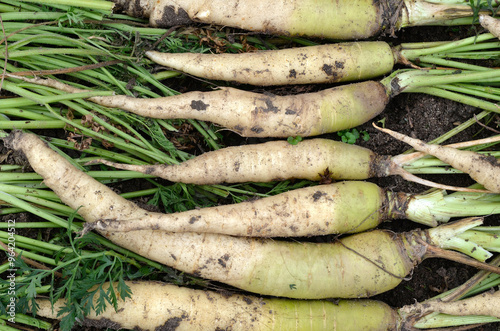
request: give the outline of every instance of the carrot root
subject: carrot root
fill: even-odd
[[[400,133],[384,128],[379,127],[373,122],[373,126],[379,130],[390,135],[395,138],[410,145],[417,150],[432,155],[449,164],[454,168],[470,175],[470,177],[483,186],[490,192],[500,193],[500,165],[497,159],[491,156],[487,156],[471,151],[465,151],[450,147],[428,144],[418,139],[412,138]],[[500,141],[500,136],[491,137],[491,141]]]

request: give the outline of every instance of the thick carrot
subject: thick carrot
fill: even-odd
[[[384,128],[380,128],[374,124],[375,127],[384,132],[389,134],[395,138],[408,144],[417,150],[432,155],[449,164],[453,167],[466,173],[472,178],[489,190],[496,193],[500,193],[500,165],[495,157],[482,155],[476,152],[459,150],[454,148],[444,146],[428,144],[418,139],[412,138],[397,132]]]
[[[302,243],[227,236],[215,234],[179,233],[147,230],[126,232],[101,232],[105,236],[118,245],[151,259],[189,273],[231,285],[257,294],[313,299],[333,297],[346,298],[366,297],[389,290],[397,286],[419,261],[427,257],[434,257],[436,250],[429,249],[438,242],[445,242],[463,229],[483,223],[481,219],[464,222],[457,225],[452,224],[429,230],[400,234],[378,230],[350,236],[331,244]],[[127,219],[140,218],[144,212],[125,199],[116,197],[109,188],[78,170],[34,135],[16,132],[5,141],[13,148],[24,153],[34,170],[44,178],[44,183],[56,192],[63,202],[75,209],[89,222],[93,223],[104,217],[112,219]],[[476,253],[483,260],[489,257],[489,252],[475,248]]]
[[[189,330],[346,330],[368,330],[377,331],[421,329],[421,317],[431,313],[441,312],[449,315],[446,321],[426,322],[425,328],[466,325],[471,323],[470,319],[454,321],[452,316],[488,316],[490,321],[495,317],[500,318],[497,307],[500,303],[500,292],[478,294],[471,298],[454,301],[432,299],[423,303],[415,303],[395,310],[381,301],[365,299],[328,301],[324,300],[302,300],[267,298],[248,295],[232,294],[178,287],[174,285],[148,281],[125,281],[132,292],[132,297],[119,301],[115,311],[110,306],[103,312],[97,315],[93,309],[79,325],[90,327],[120,329],[158,330],[162,329]],[[65,315],[57,315],[59,310],[65,307],[66,303],[61,299],[52,304],[48,299],[37,299],[38,308],[37,315],[52,319],[62,319]],[[102,286],[105,290],[109,287],[109,283]]]
[[[151,50],[145,53],[153,61],[165,67],[181,71],[195,76],[213,80],[221,80],[263,86],[295,84],[308,84],[346,82],[366,80],[390,74],[396,64],[411,66],[425,62],[428,67],[433,64],[461,69],[467,68],[463,63],[455,61],[448,61],[443,64],[442,57],[461,59],[462,52],[468,51],[468,56],[475,48],[479,54],[485,54],[489,48],[498,49],[498,44],[490,41],[496,37],[491,34],[483,34],[472,38],[466,38],[461,40],[423,44],[419,43],[408,43],[397,46],[391,46],[386,42],[374,41],[349,42],[283,49],[240,53],[236,54],[228,53],[218,54],[196,53],[164,53]],[[488,19],[496,20],[483,15],[484,20]],[[432,54],[439,54],[435,59]]]
[[[213,122],[246,137],[268,137],[313,136],[348,129],[364,123],[382,112],[390,99],[401,93],[414,91],[433,94],[440,90],[431,86],[441,86],[445,84],[467,82],[472,83],[500,77],[500,70],[490,69],[480,67],[475,71],[470,71],[457,74],[457,71],[436,69],[423,71],[419,70],[407,70],[397,71],[380,81],[367,81],[330,88],[319,92],[281,96],[257,93],[226,87],[215,91],[203,92],[196,91],[168,97],[149,99],[140,99],[122,95],[97,97],[88,98],[93,102],[110,107],[117,107],[142,116],[166,119],[194,119]],[[72,93],[83,91],[51,79],[28,78],[9,74],[9,76],[29,82],[52,87]],[[460,98],[454,94],[439,94],[454,100],[479,105],[485,109],[497,111],[497,106],[491,103],[471,98]]]
[[[360,0],[345,2],[337,2],[333,4],[326,1],[275,1],[271,2],[253,1],[234,1],[230,2],[220,1],[188,1],[180,2],[167,0],[157,1],[141,1],[139,6],[134,5],[138,2],[127,0],[114,0],[117,5],[116,10],[124,9],[130,16],[141,17],[148,17],[151,25],[157,27],[164,27],[192,23],[192,21],[237,27],[249,30],[275,34],[304,35],[342,39],[352,39],[365,38],[379,33],[384,22],[381,10],[372,0]]]
[[[418,212],[419,208],[414,209],[413,204],[416,200],[409,194],[388,192],[371,183],[351,181],[294,190],[271,197],[236,204],[191,210],[179,213],[167,214],[152,213],[144,211],[144,215],[139,219],[102,219],[93,224],[99,230],[124,232],[149,229],[179,232],[215,233],[251,237],[292,237],[361,232],[375,227],[384,220],[403,218],[407,215],[415,221],[429,225],[437,225],[437,221],[447,221],[450,217],[441,217],[437,212],[433,215],[431,203],[428,210]],[[354,204],[357,208],[353,209]]]
[[[231,1],[221,0],[201,1],[191,0],[183,1],[163,0],[159,1],[147,0],[138,1],[122,0],[113,0],[116,4],[116,11],[125,10],[130,16],[149,17],[150,25],[160,27],[172,26],[197,22],[236,27],[257,32],[287,35],[303,35],[336,39],[364,39],[381,33],[385,31],[391,32],[405,26],[442,24],[453,24],[452,20],[456,18],[471,17],[473,13],[471,8],[465,5],[437,4],[422,0],[402,1],[386,1],[382,2],[369,0],[341,1],[315,1],[311,0],[299,1],[274,1],[270,2],[256,1]]]
[[[247,331],[256,330],[390,330],[396,326],[398,319],[397,313],[384,302],[372,300],[342,300],[336,302],[313,300],[301,300],[262,298],[248,295],[230,294],[184,288],[158,282],[126,281],[132,292],[132,297],[119,302],[116,311],[109,307],[105,311],[98,315],[93,311],[80,323],[84,326],[90,326],[99,328],[153,330],[243,330]],[[57,312],[66,305],[62,299],[56,302],[53,307],[48,299],[37,299],[38,306],[37,315],[54,319],[60,319],[64,316],[57,316]],[[357,318],[358,314],[363,315],[363,318]]]
[[[249,182],[265,182],[290,179],[305,179],[314,181],[325,180],[356,180],[393,175],[399,175],[407,180],[433,187],[450,190],[482,191],[439,184],[419,178],[403,169],[404,164],[411,161],[412,156],[402,155],[393,157],[382,155],[377,155],[368,149],[358,146],[326,139],[317,138],[303,141],[295,145],[282,141],[273,141],[260,144],[236,146],[208,152],[180,164],[172,165],[138,165],[122,164],[101,159],[89,163],[101,163],[121,169],[141,172],[160,177],[170,181],[197,184],[207,184]]]
[[[248,182],[264,182],[284,180],[293,178],[311,180],[315,181],[332,179],[336,180],[341,179],[355,180],[387,176],[395,173],[397,166],[389,156],[378,156],[370,150],[362,147],[326,139],[317,138],[302,141],[295,145],[289,143],[285,141],[273,141],[264,143],[229,147],[214,151],[208,152],[177,165],[130,165],[113,163],[103,160],[98,161],[122,169],[138,171],[160,177],[170,181],[198,184],[206,184]]]
[[[119,95],[108,97],[94,97],[88,99],[103,106],[120,108],[142,116],[166,119],[193,119],[214,122],[245,137],[270,137],[313,136],[348,129],[364,123],[382,112],[389,100],[385,87],[381,83],[374,81],[368,81],[328,89],[313,93],[285,96],[255,93],[227,87],[208,92],[190,92],[179,95],[152,99],[142,99]],[[42,85],[51,86],[69,92],[83,91],[50,79],[45,79],[16,77],[23,80]]]
[[[215,80],[222,80],[262,86],[297,84],[306,84],[344,82],[370,79],[390,73],[399,56],[399,52],[392,49],[386,42],[354,42],[313,46],[296,48],[236,54],[163,53],[152,51],[145,52],[147,56],[155,62],[164,66],[185,72],[198,77]]]

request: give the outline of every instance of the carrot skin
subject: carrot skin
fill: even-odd
[[[118,8],[123,8],[130,16],[148,17],[151,25],[157,27],[165,27],[188,24],[198,22],[236,27],[257,32],[284,35],[306,35],[312,37],[320,37],[338,39],[364,39],[379,34],[384,26],[384,17],[392,17],[392,13],[383,12],[380,4],[372,0],[330,1],[325,0],[279,1],[268,2],[252,1],[235,1],[229,2],[224,0],[200,1],[187,0],[182,2],[169,0],[152,1],[140,0],[140,6],[135,5],[136,1],[122,0],[115,0],[118,4]],[[391,6],[391,10],[395,10],[397,6]]]
[[[500,38],[500,21],[497,19],[487,15],[479,15],[479,21],[482,27],[486,29],[492,34],[498,38]]]
[[[109,165],[120,169],[131,170],[150,174],[170,181],[197,184],[201,185],[208,184],[248,182],[267,182],[291,179],[305,179],[314,181],[327,180],[359,180],[390,175],[392,170],[396,166],[391,160],[390,156],[380,156],[365,148],[358,146],[326,139],[318,138],[300,141],[296,146],[284,141],[273,141],[264,143],[229,147],[205,153],[177,165],[143,165],[139,166],[105,162]]]
[[[309,84],[347,82],[372,79],[390,73],[396,61],[397,56],[386,42],[367,42],[340,43],[285,49],[234,54],[163,53],[152,51],[145,52],[147,56],[155,62],[166,67],[176,69],[195,76],[213,80],[221,80],[263,86],[299,84]]]
[[[385,87],[380,83],[374,80],[332,88],[313,93],[285,96],[280,96],[256,93],[225,87],[215,91],[207,92],[190,92],[179,95],[161,98],[149,99],[139,99],[126,96],[92,97],[90,100],[101,105],[119,108],[146,117],[166,119],[194,119],[212,122],[222,126],[245,137],[279,137],[300,136],[304,137],[339,131],[355,127],[368,121],[382,112],[389,100]]]
[[[378,81],[365,81],[359,83],[344,85],[312,93],[282,96],[256,93],[227,87],[209,92],[190,92],[169,97],[146,99],[135,98],[122,95],[117,95],[102,97],[91,97],[87,99],[104,106],[120,108],[142,116],[165,119],[194,119],[213,122],[246,137],[268,137],[313,136],[348,129],[364,123],[383,111],[390,98],[386,86]],[[70,93],[76,93],[85,91],[52,79],[46,79],[19,77],[24,81],[54,88]]]
[[[387,232],[376,230],[353,235],[333,244],[296,243],[262,239],[235,237],[213,234],[179,233],[145,230],[128,232],[100,232],[111,241],[138,254],[181,271],[200,277],[224,283],[256,294],[301,299],[346,298],[358,298],[369,297],[395,288],[413,268],[413,261],[408,257],[402,240]]]
[[[303,330],[392,330],[397,325],[398,317],[395,311],[385,303],[373,300],[341,300],[337,302],[314,300],[299,300],[264,298],[253,296],[192,289],[158,282],[134,281],[126,281],[132,292],[132,297],[124,300],[119,300],[117,310],[109,307],[98,316],[93,310],[83,322],[83,326],[91,326],[101,328],[149,330],[169,329],[168,326],[175,325],[175,330]],[[57,314],[58,310],[64,307],[65,303],[62,299],[57,301],[53,309],[47,299],[38,299],[39,308],[37,314],[46,318],[61,319]],[[363,315],[362,319],[356,318],[357,314]],[[110,285],[104,284],[105,290]]]

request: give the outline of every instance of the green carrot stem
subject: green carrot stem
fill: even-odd
[[[500,108],[497,104],[487,101],[475,98],[465,95],[445,90],[441,88],[433,87],[420,87],[418,88],[412,88],[412,93],[421,93],[440,97],[452,100],[461,103],[465,104],[485,110],[495,112],[500,112]]]
[[[195,121],[197,120],[188,119],[187,122],[189,122],[196,130],[202,134],[205,139],[214,150],[219,149],[220,147],[214,140],[212,136],[202,127],[201,122]]]
[[[123,180],[137,178],[153,178],[153,176],[132,171],[87,171],[86,173],[91,176],[97,179],[121,179]],[[41,181],[42,177],[35,173],[0,173],[0,181],[4,183],[9,182],[19,181],[36,180]]]
[[[494,94],[484,91],[485,90],[482,91],[478,88],[473,88],[473,85],[469,84],[450,84],[446,85],[438,85],[434,87],[439,88],[445,90],[452,91],[460,93],[465,94],[486,98],[497,101],[500,101],[500,95],[496,94]]]
[[[16,313],[14,319],[15,323],[21,325],[19,324],[28,325],[37,328],[47,330],[51,329],[53,327],[52,323],[38,319],[35,317],[24,314],[18,313]],[[37,293],[44,293],[48,292],[49,288],[49,286],[45,286],[37,288]],[[10,331],[7,329],[11,327],[6,326],[2,326],[2,328],[7,327],[2,331]],[[10,329],[14,330],[18,330],[20,329],[12,328]],[[7,319],[9,318],[4,318]]]
[[[50,21],[59,19],[65,15],[65,13],[57,12],[34,12],[30,13],[25,11],[23,12],[7,12],[9,13],[2,12],[2,20],[6,22],[10,21],[14,21],[26,19],[37,20],[48,20]]]
[[[390,76],[382,80],[381,83],[385,85],[392,95],[404,92],[414,92],[414,90],[423,87],[427,87],[439,85],[460,83],[489,81],[500,78],[500,70],[492,69],[491,70],[478,72],[474,71],[445,70],[441,69],[420,71],[410,69],[408,70],[401,70],[397,71]]]
[[[417,58],[419,61],[428,64],[426,66],[435,65],[465,70],[470,70],[483,71],[492,70],[482,66],[476,65],[445,59],[439,57],[431,56],[425,56]]]
[[[14,185],[10,185],[2,183],[0,183],[0,191],[11,194],[22,194],[29,195],[52,201],[60,201],[59,197],[52,191],[39,189],[34,189],[30,188],[30,189]]]
[[[40,208],[34,206],[29,203],[4,192],[0,190],[0,199],[8,203],[13,206],[24,209],[26,211],[36,215],[54,223],[62,227],[66,228],[70,227],[72,231],[80,231],[82,227],[78,227],[73,224],[70,225],[67,221],[48,212]]]
[[[46,48],[44,49],[38,49],[40,50],[34,49],[24,50],[9,52],[8,57],[13,60],[20,58],[26,57],[32,55],[47,55],[51,54],[52,55],[60,54],[83,55],[98,55],[103,56],[108,54],[100,50],[87,49],[69,48]],[[0,55],[3,55],[1,51],[0,50]]]
[[[35,3],[39,3],[45,5],[62,5],[72,7],[79,7],[105,11],[110,15],[113,7],[114,7],[114,3],[109,1],[97,0],[87,0],[79,2],[76,2],[72,0],[23,0],[25,1]]]
[[[59,264],[54,260],[56,259],[49,258],[45,256],[28,251],[17,248],[14,248],[13,251],[18,255],[22,254],[22,256],[30,259],[36,261],[47,264],[55,266]],[[5,251],[5,250],[2,245],[1,247],[0,245],[0,251]]]
[[[46,115],[49,113],[36,112],[31,110],[18,108],[0,108],[0,113],[6,115],[10,116],[19,117],[35,121],[49,121],[54,120],[53,116]]]
[[[0,208],[0,215],[7,215],[21,213],[25,212],[25,210],[21,208]]]
[[[65,101],[65,100],[80,99],[86,99],[93,96],[109,96],[114,94],[110,91],[92,91],[82,92],[71,94],[62,94],[46,96],[41,96],[20,87],[6,80],[4,80],[2,88],[23,97],[33,100],[37,104],[46,104]],[[40,86],[31,86],[36,88],[40,88]]]
[[[50,209],[55,213],[66,215],[70,215],[74,214],[74,210],[71,208],[63,204],[51,201],[34,196],[27,194],[12,194],[16,197],[23,200],[31,203],[35,205]],[[73,216],[77,219],[83,220],[82,216],[77,215]]]
[[[414,44],[417,45],[421,45],[422,47],[418,49],[408,49],[408,47],[415,47],[410,43],[406,44],[402,44],[402,48],[401,52],[403,56],[410,60],[414,60],[423,56],[434,54],[447,53],[455,50],[465,46],[475,45],[487,40],[495,39],[496,37],[489,33],[485,33],[480,35],[467,38],[452,42],[438,43],[440,44],[435,46],[432,44]]]
[[[155,79],[159,81],[163,80],[168,79],[182,75],[182,73],[181,72],[173,71],[161,71],[151,75],[155,78]]]
[[[38,120],[36,121],[0,121],[0,129],[11,129],[9,130],[16,129],[61,129],[65,128],[68,124],[59,120],[43,121]],[[76,120],[71,121],[75,123],[81,122]]]
[[[491,233],[485,232],[478,230],[469,230],[459,235],[463,240],[470,241],[474,242],[490,251],[496,252],[500,252],[500,238],[498,233]]]
[[[26,229],[45,228],[61,228],[60,226],[51,222],[23,222],[19,223],[16,223],[16,229]],[[0,229],[7,229],[12,226],[7,223],[3,222],[0,222]],[[81,224],[76,224],[79,225]],[[1,274],[1,269],[0,272]]]

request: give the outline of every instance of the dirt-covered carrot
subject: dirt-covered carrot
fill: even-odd
[[[185,288],[158,282],[126,281],[132,292],[132,297],[119,302],[116,311],[110,306],[98,316],[93,310],[80,324],[101,328],[155,330],[249,330],[333,330],[337,324],[339,330],[388,330],[395,325],[398,318],[396,312],[385,303],[373,300],[342,300],[337,303],[317,300],[301,300],[262,298],[256,296],[222,293]],[[38,299],[37,315],[54,319],[62,319],[56,314],[65,304],[63,300],[57,301],[53,307],[48,299]],[[364,319],[354,318],[356,313],[364,315]]]
[[[333,297],[346,298],[366,297],[389,290],[397,286],[419,261],[428,257],[444,256],[436,246],[459,248],[456,236],[466,230],[482,223],[482,219],[473,219],[445,225],[425,231],[418,230],[408,233],[397,234],[379,230],[349,236],[333,243],[315,244],[228,236],[216,234],[180,233],[146,230],[126,232],[100,232],[115,243],[134,252],[182,271],[231,285],[257,294],[313,299]],[[24,153],[34,170],[44,178],[44,183],[56,193],[64,203],[75,209],[88,222],[93,223],[105,217],[112,219],[137,219],[143,216],[144,211],[125,199],[117,197],[110,189],[74,167],[34,135],[15,132],[7,142],[11,147]],[[470,241],[461,240],[470,254],[481,261],[487,259],[492,254]],[[462,262],[477,265],[469,260],[464,260],[462,254],[456,253],[446,258],[458,259]]]
[[[480,14],[479,19],[480,24],[492,34],[496,36],[498,38],[500,38],[500,22],[499,20],[487,15],[481,15]]]
[[[248,295],[221,293],[210,291],[185,288],[159,282],[143,281],[126,281],[126,285],[130,287],[133,296],[117,303],[116,311],[110,307],[98,315],[93,309],[80,324],[99,328],[157,330],[174,326],[176,330],[313,330],[371,330],[375,331],[400,330],[409,330],[420,322],[419,317],[429,313],[441,312],[456,316],[489,316],[492,321],[496,315],[500,319],[498,308],[500,296],[499,292],[479,294],[471,298],[452,302],[433,300],[422,303],[418,303],[395,309],[380,301],[367,299],[330,301],[324,300],[302,300],[267,298]],[[60,320],[64,315],[56,315],[66,304],[61,298],[52,305],[48,299],[37,299],[38,308],[37,315],[48,318]],[[435,327],[466,325],[474,322],[454,322],[448,318],[447,324],[439,324]],[[425,329],[434,327],[428,323]],[[105,291],[110,283],[104,285]]]
[[[174,232],[218,233],[237,236],[260,237],[295,237],[334,234],[356,233],[372,229],[382,222],[403,218],[429,226],[434,226],[449,221],[451,217],[479,216],[500,213],[500,205],[472,197],[462,197],[458,202],[453,195],[447,196],[441,191],[418,195],[399,193],[384,190],[371,182],[346,181],[333,184],[316,186],[293,190],[275,196],[234,204],[192,210],[170,214],[153,213],[145,211],[140,219],[101,219],[93,223],[87,223],[87,230],[92,229],[119,232],[153,229]]]
[[[388,156],[375,154],[371,150],[358,146],[321,138],[316,138],[293,144],[283,141],[274,141],[258,144],[229,147],[203,154],[180,164],[172,165],[142,165],[122,164],[101,159],[92,161],[91,163],[101,163],[121,169],[135,171],[157,176],[170,181],[197,184],[208,184],[250,182],[265,182],[292,179],[305,179],[314,181],[345,180],[357,180],[394,175],[398,175],[408,180],[432,187],[450,190],[462,190],[462,188],[443,185],[425,180],[410,173],[403,168],[405,164],[411,163],[413,156],[409,155]]]
[[[374,81],[368,81],[329,89],[314,93],[310,93],[288,96],[280,96],[250,92],[228,87],[208,92],[190,92],[169,97],[150,99],[142,99],[119,95],[108,98],[90,98],[89,100],[101,105],[123,109],[143,116],[167,119],[173,119],[177,118],[202,120],[216,123],[243,136],[252,137],[264,137],[313,136],[328,132],[332,132],[354,127],[366,122],[382,112],[389,100],[383,85]],[[82,91],[52,80],[21,78],[24,80],[43,85],[49,85],[70,92]]]
[[[319,45],[315,46],[234,54],[230,53],[216,54],[182,53],[164,53],[153,51],[147,51],[146,55],[155,62],[161,65],[199,77],[214,80],[221,80],[261,86],[344,82],[366,80],[389,74],[393,69],[395,64],[411,65],[411,61],[430,63],[437,60],[429,58],[434,54],[439,54],[440,63],[443,67],[442,57],[458,57],[461,52],[456,50],[467,48],[468,55],[476,46],[483,51],[492,47],[497,49],[499,44],[485,42],[495,38],[492,34],[484,34],[458,41],[429,44],[411,43],[393,47],[385,42],[379,41],[371,42],[367,41]],[[449,66],[463,68],[458,62],[449,62]]]
[[[165,119],[196,119],[215,123],[246,137],[269,137],[312,136],[344,130],[363,124],[382,112],[391,98],[402,92],[411,92],[416,89],[425,87],[440,86],[452,83],[467,82],[471,83],[500,77],[500,70],[490,69],[476,72],[460,72],[449,70],[421,70],[399,71],[380,81],[367,81],[330,88],[318,92],[284,96],[256,93],[228,87],[221,88],[215,91],[203,92],[195,91],[163,98],[143,99],[120,95],[88,98],[99,105],[123,109],[142,116]],[[16,77],[22,80],[37,84],[54,87],[70,93],[83,91],[51,79]],[[492,103],[483,102],[480,106],[498,112],[497,106]],[[470,98],[459,98],[453,95],[451,99],[458,99],[465,103],[470,103]]]
[[[453,19],[473,16],[472,8],[465,3],[453,4],[420,0],[404,1],[386,1],[382,2],[369,0],[343,1],[330,2],[326,1],[274,1],[270,2],[254,1],[225,1],[221,0],[201,1],[190,0],[182,1],[164,0],[160,1],[146,0],[139,1],[123,0],[113,0],[116,4],[115,11],[123,10],[132,16],[141,17],[148,17],[152,26],[163,27],[198,22],[236,27],[256,32],[289,35],[305,35],[313,37],[321,37],[337,39],[364,39],[381,33],[385,31],[392,32],[402,27],[421,25],[453,24]]]
[[[382,177],[397,173],[398,165],[392,161],[390,156],[380,156],[365,148],[358,146],[327,139],[316,138],[301,141],[297,144],[291,144],[286,141],[274,141],[256,144],[229,147],[205,153],[178,165],[130,165],[113,163],[103,160],[98,161],[114,167],[146,173],[166,179],[173,182],[179,182],[199,184],[233,183],[240,182],[265,182],[283,180],[294,178],[299,179],[306,179],[315,181],[333,179],[359,180],[374,177]]]
[[[357,42],[353,43],[331,44],[287,49],[234,54],[161,53],[154,51],[149,51],[145,54],[156,63],[171,68],[199,77],[215,80],[222,80],[262,86],[343,82],[370,79],[390,73],[398,59],[399,52],[395,51],[386,42]]]
[[[412,138],[400,133],[385,128],[381,128],[373,124],[378,129],[389,134],[395,138],[408,144],[417,150],[432,155],[449,164],[453,167],[468,174],[476,181],[487,189],[496,193],[500,193],[500,165],[495,157],[483,155],[476,152],[457,150],[459,149],[438,145],[428,144],[418,139]]]

